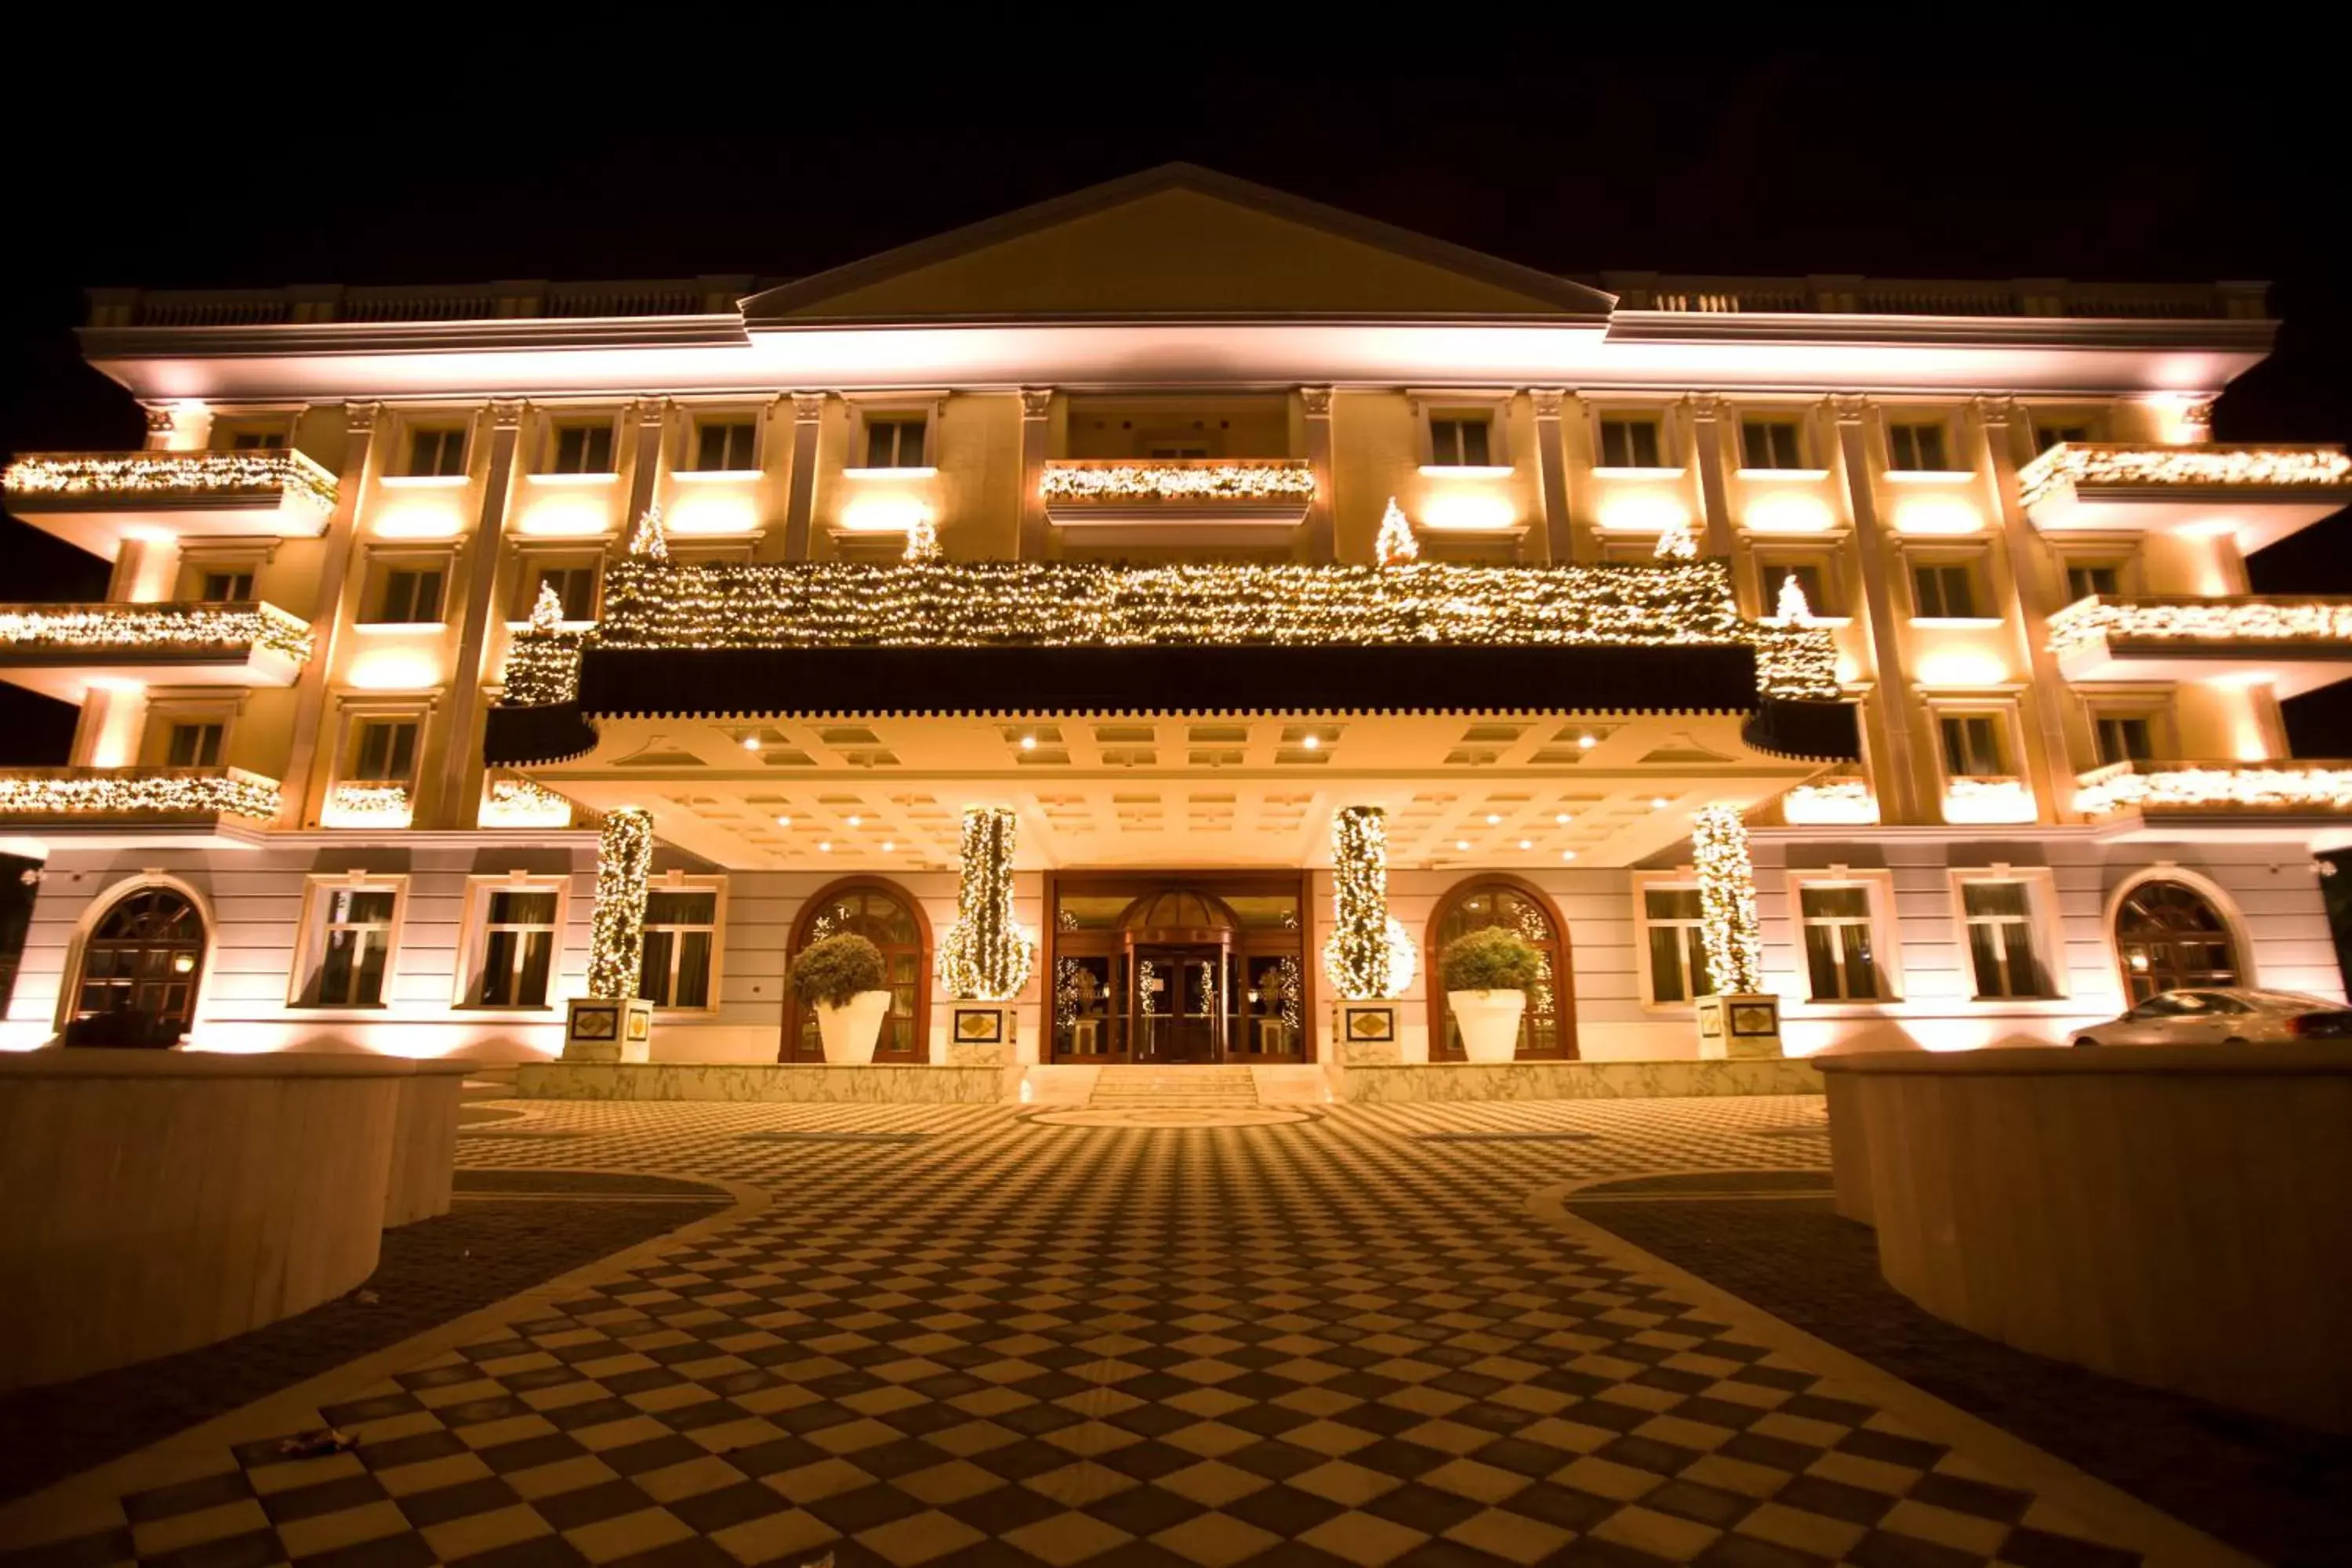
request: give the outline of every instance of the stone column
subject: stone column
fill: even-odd
[[[568,1003],[564,1060],[643,1063],[648,1059],[652,1005],[638,995],[653,837],[652,816],[643,807],[624,805],[607,812],[600,837],[586,996]]]
[[[797,562],[810,559],[814,495],[821,418],[827,400],[823,393],[794,393],[790,395],[794,416],[784,546],[785,559]]]
[[[1712,394],[1696,394],[1687,399],[1692,426],[1691,438],[1700,477],[1702,507],[1705,518],[1703,553],[1730,562],[1734,554],[1734,538],[1724,465],[1721,423],[1721,399]],[[1752,613],[1754,605],[1742,606]]]
[[[1833,400],[1841,463],[1844,472],[1874,665],[1871,723],[1877,743],[1872,762],[1873,785],[1884,824],[1908,824],[1922,821],[1915,759],[1911,696],[1906,689],[1901,637],[1890,580],[1889,548],[1883,534],[1868,466],[1864,424],[1867,401],[1855,395]]]
[[[478,522],[458,567],[466,581],[466,596],[459,647],[451,675],[449,718],[443,734],[442,761],[434,801],[419,802],[413,819],[419,824],[448,828],[474,826],[465,785],[480,766],[479,738],[489,625],[496,610],[496,593],[505,518],[515,479],[514,461],[526,405],[519,401],[491,402],[487,412],[493,436]]]
[[[345,405],[346,435],[336,508],[328,524],[312,605],[313,656],[298,676],[296,715],[285,768],[280,822],[289,827],[318,825],[319,814],[313,773],[326,715],[327,692],[344,619],[344,592],[356,546],[356,520],[370,476],[380,404],[352,402]]]
[[[1022,388],[1021,490],[1019,504],[1018,558],[1028,560],[1045,559],[1050,552],[1051,532],[1040,488],[1047,455],[1053,388]]]
[[[145,448],[149,450],[169,450],[173,448],[176,422],[173,410],[167,405],[150,405],[143,408],[145,426]]]
[[[660,468],[661,448],[668,402],[664,398],[641,399],[632,408],[637,436],[633,457],[629,504],[623,519],[624,539],[630,537],[636,522],[654,503]]]
[[[2023,696],[2039,743],[2030,748],[2028,777],[2048,818],[2054,821],[2070,820],[2077,766],[2067,722],[2071,692],[2049,647],[2048,616],[2056,608],[2039,537],[2022,508],[2013,432],[2020,416],[2013,401],[1988,397],[1976,400],[1987,471],[1992,479],[1993,496],[2019,612],[2017,622],[2025,668],[2030,673],[2032,689]]]
[[[1533,389],[1530,394],[1534,414],[1540,495],[1548,561],[1554,565],[1567,565],[1573,560],[1573,542],[1562,422],[1565,389]]]
[[[1307,561],[1326,564],[1336,560],[1335,480],[1332,468],[1331,388],[1328,386],[1300,387],[1307,457],[1316,478],[1316,492],[1304,525]]]

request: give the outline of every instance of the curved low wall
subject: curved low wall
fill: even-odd
[[[58,1381],[210,1342],[310,1308],[354,1287],[373,1270],[384,1226],[446,1210],[461,1067],[382,1058],[53,1049],[0,1058],[0,1389]]]
[[[2023,1349],[2324,1430],[2352,1431],[2352,1054],[2340,1047],[2281,1046],[1990,1051],[1824,1056],[1839,1212],[1876,1226],[1882,1273],[1898,1289],[1937,1316]]]

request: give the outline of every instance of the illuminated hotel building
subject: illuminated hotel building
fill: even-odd
[[[2250,595],[2243,556],[2352,500],[2352,467],[2335,447],[2213,445],[2210,404],[2271,346],[2262,288],[1545,274],[1187,167],[1170,167],[802,279],[96,293],[85,353],[150,411],[145,451],[24,456],[5,477],[11,512],[114,563],[105,604],[0,606],[0,677],[81,705],[71,766],[0,775],[0,833],[47,858],[5,1043],[130,1037],[236,1050],[323,1043],[519,1059],[553,1054],[587,974],[601,813],[640,805],[654,822],[643,968],[657,1061],[762,1061],[816,1054],[785,979],[789,953],[827,930],[873,935],[895,970],[882,1060],[947,1060],[937,947],[956,912],[962,813],[1009,807],[1017,830],[1013,907],[1040,950],[1018,1000],[1019,1057],[1055,1061],[1328,1059],[1334,814],[1385,809],[1389,908],[1415,952],[1402,1017],[1406,1060],[1453,1050],[1431,963],[1449,934],[1500,920],[1536,940],[1547,961],[1521,1052],[1608,1060],[1694,1056],[1693,994],[1709,988],[1691,847],[1695,811],[1733,805],[1749,824],[1765,989],[1780,997],[1787,1048],[2053,1039],[2168,985],[2235,984],[2340,994],[2312,855],[2352,837],[2352,763],[2288,759],[2279,700],[2352,673],[2352,602]]]

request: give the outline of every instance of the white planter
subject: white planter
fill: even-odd
[[[1447,999],[1461,1035],[1466,1059],[1473,1063],[1508,1063],[1515,1058],[1519,1026],[1527,1004],[1526,992],[1513,989],[1487,991],[1448,991]]]
[[[856,994],[847,1005],[837,1007],[819,1004],[814,1006],[826,1062],[834,1065],[871,1063],[877,1045],[880,1027],[892,1002],[892,993],[884,989]]]

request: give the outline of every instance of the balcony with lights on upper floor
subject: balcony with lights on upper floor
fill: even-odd
[[[314,638],[307,623],[268,603],[172,603],[0,605],[0,679],[58,700],[79,703],[92,687],[158,682],[177,686],[282,687],[290,685],[313,653]]]
[[[278,781],[231,766],[75,767],[0,769],[0,832],[45,840],[64,838],[81,847],[251,847],[280,809],[281,787]]]
[[[2268,685],[2281,697],[2296,696],[2352,676],[2352,597],[2279,595],[2109,597],[2093,595],[2058,611],[2050,619],[2050,646],[2069,682],[2209,680],[2236,675]]]
[[[1216,542],[1238,546],[1285,543],[1306,520],[1318,489],[1312,463],[1300,458],[1150,459],[1108,458],[1055,460],[1045,463],[1039,488],[1047,519],[1072,542],[1108,544],[1148,544],[1213,536]]]
[[[2063,443],[2050,447],[2019,472],[2022,503],[2032,522],[2043,532],[2100,531],[2191,532],[2229,531],[2248,554],[2352,504],[2352,458],[2336,446]]]
[[[2074,806],[2115,838],[2166,838],[2200,828],[2221,829],[2230,837],[2309,842],[2315,829],[2331,833],[2336,844],[2311,844],[2316,849],[2352,842],[2352,761],[2294,759],[2245,762],[2132,760],[2104,766],[2079,775]]]
[[[332,474],[297,450],[272,448],[226,451],[169,451],[26,454],[10,466],[0,480],[8,511],[22,521],[110,561],[123,541],[202,536],[315,537],[322,533],[337,501],[337,483]]]

